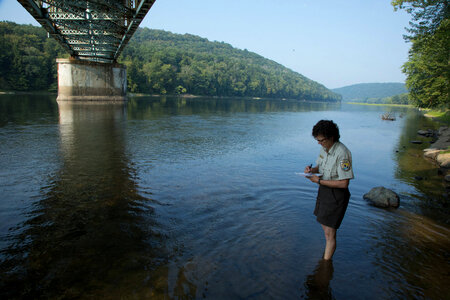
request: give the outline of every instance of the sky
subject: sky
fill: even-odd
[[[283,65],[331,89],[359,83],[390,82],[405,82],[405,76],[401,71],[401,66],[407,61],[410,44],[405,42],[403,38],[411,18],[405,11],[394,11],[390,0],[202,0],[157,0],[139,26],[154,29],[160,29],[181,34],[187,33],[200,36],[212,41],[224,42],[240,49],[246,49]],[[21,24],[39,25],[16,0],[0,0],[0,20],[6,20]]]

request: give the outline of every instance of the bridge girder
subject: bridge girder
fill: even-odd
[[[32,0],[17,0],[47,31],[53,37],[66,49],[73,58],[101,62],[116,62],[121,52],[126,45],[156,0]]]

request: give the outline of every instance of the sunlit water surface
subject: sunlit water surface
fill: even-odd
[[[152,97],[132,98],[127,105],[58,105],[52,96],[3,96],[0,101],[0,298],[72,298],[143,299],[147,298],[276,299],[448,299],[450,232],[449,213],[443,180],[432,163],[422,159],[422,151],[431,140],[417,136],[417,129],[437,128],[413,109],[268,100],[259,100]],[[332,119],[340,126],[342,142],[352,151],[355,177],[351,182],[351,200],[338,236],[338,247],[332,263],[321,262],[324,244],[323,231],[313,215],[317,185],[295,174],[316,160],[320,148],[311,135],[312,126],[320,119]],[[401,196],[401,207],[396,210],[377,209],[363,200],[363,195],[376,185],[391,188]],[[398,116],[395,122],[382,121],[379,115],[391,110]],[[424,144],[411,144],[410,140],[422,140]]]

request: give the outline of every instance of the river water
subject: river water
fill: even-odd
[[[433,164],[422,159],[422,151],[429,143],[429,139],[417,136],[417,130],[437,127],[414,109],[269,100],[150,97],[131,98],[127,105],[57,105],[54,96],[1,95],[0,101],[0,299],[40,298],[149,299],[448,299],[450,292],[450,230],[449,211],[442,178]],[[321,262],[324,244],[323,231],[313,215],[317,185],[295,174],[316,160],[320,147],[311,135],[312,126],[320,119],[332,119],[340,126],[341,140],[352,151],[355,177],[350,183],[351,201],[338,235],[338,247],[332,263]],[[362,196],[375,186],[385,186],[397,192],[401,198],[400,209],[382,209],[370,206]],[[391,110],[398,116],[396,121],[381,121],[380,114]],[[410,140],[422,140],[424,144],[411,144]]]

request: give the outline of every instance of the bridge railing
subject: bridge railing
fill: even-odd
[[[47,0],[43,1],[29,0],[18,0],[27,11],[46,29],[50,36],[56,39],[69,53],[73,58],[100,62],[115,62],[126,45],[156,0],[97,0],[93,1],[81,0],[66,1],[62,0]]]

